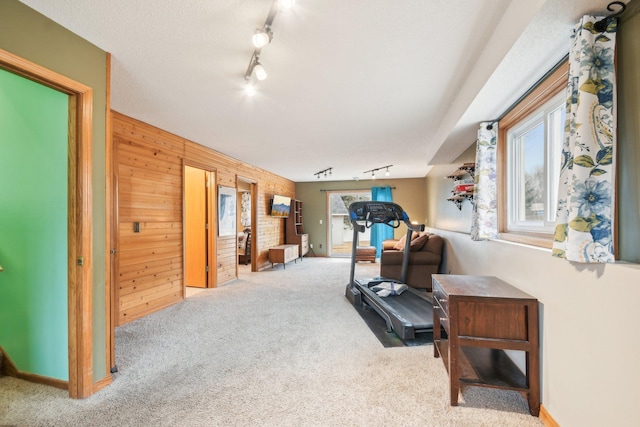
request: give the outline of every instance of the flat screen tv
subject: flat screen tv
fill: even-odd
[[[278,195],[274,195],[272,200],[271,207],[271,216],[275,217],[284,218],[289,217],[291,204],[291,198],[289,197]]]

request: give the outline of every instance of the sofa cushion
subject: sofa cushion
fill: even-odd
[[[411,240],[410,247],[410,252],[413,252],[421,250],[426,243],[429,238],[429,234],[423,234],[416,238]]]
[[[406,239],[406,235],[404,235],[394,244],[393,249],[394,250],[403,250],[405,243]]]
[[[409,265],[416,264],[426,265],[424,264],[439,265],[441,260],[441,255],[425,251],[418,251],[409,253]],[[401,265],[405,254],[401,251],[391,251],[389,252],[382,252],[381,257],[381,264],[397,265]]]
[[[406,234],[405,234],[397,241],[393,247],[393,250],[402,251],[404,250],[406,239]],[[413,243],[413,241],[420,235],[417,233],[413,233],[411,238]]]

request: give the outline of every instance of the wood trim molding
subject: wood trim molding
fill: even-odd
[[[95,393],[99,391],[112,383],[112,377],[110,373],[107,376],[100,380],[95,382],[93,386],[93,393]]]
[[[112,115],[110,107],[111,101],[111,54],[106,52],[106,108],[105,127],[106,133],[105,137],[106,195],[106,204],[105,208],[106,216],[105,275],[105,308],[106,318],[105,322],[106,328],[106,372],[110,374],[116,370],[115,343],[115,332],[117,315],[115,310],[117,306],[115,296],[116,279],[118,276],[117,255],[117,223],[116,180],[114,175],[115,165],[112,120]]]
[[[89,87],[48,69],[0,49],[0,67],[8,71],[69,95],[69,178],[68,245],[69,249],[68,266],[69,377],[68,387],[70,398],[84,398],[93,393],[93,370],[92,355],[93,347],[92,324],[92,192],[91,185],[92,167],[91,158],[93,90]],[[26,374],[29,380],[38,382],[40,375]]]
[[[514,122],[520,120],[541,106],[559,91],[567,86],[567,82],[569,69],[569,62],[565,61],[539,85],[533,90],[521,101],[508,112],[499,122],[499,129],[503,127],[508,128],[512,126]]]
[[[507,192],[507,133],[510,128],[540,107],[554,96],[567,85],[569,62],[565,61],[521,101],[505,114],[498,125],[497,172],[498,179],[497,188],[498,195],[497,200],[499,208],[498,213],[498,230],[502,239],[530,245],[551,248],[553,241],[553,233],[547,233],[515,233],[507,231],[507,202],[506,198]]]
[[[0,345],[0,354],[2,354],[0,368],[0,374],[9,376],[27,381],[67,390],[69,386],[68,382],[63,380],[20,371],[16,366],[5,350]]]
[[[540,419],[546,427],[560,427],[560,426],[553,418],[544,406],[545,405],[541,405],[539,417]]]

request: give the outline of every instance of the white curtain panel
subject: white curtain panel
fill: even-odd
[[[483,122],[479,126],[476,154],[474,197],[473,212],[471,230],[471,240],[488,240],[497,238],[497,199],[496,166],[497,123]]]
[[[593,25],[603,17],[584,16],[576,27],[569,57],[569,71],[565,133],[563,145],[556,224],[553,248],[553,256],[581,263],[605,263],[614,262],[613,234],[615,181],[616,113],[615,105],[616,87],[614,63],[615,53],[616,19],[611,19],[605,32],[597,32]]]

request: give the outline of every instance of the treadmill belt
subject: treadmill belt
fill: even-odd
[[[433,306],[425,300],[409,291],[405,291],[401,295],[393,296],[389,296],[381,299],[384,303],[390,307],[405,320],[413,325],[416,330],[424,329],[433,327]]]
[[[403,339],[415,337],[415,333],[426,332],[431,332],[433,329],[433,306],[429,299],[430,297],[410,287],[400,295],[382,297],[376,294],[369,286],[375,284],[380,283],[381,280],[377,279],[362,279],[354,281],[354,285],[361,291],[363,303],[367,304],[376,310],[383,318],[387,319],[387,324],[391,328]]]

